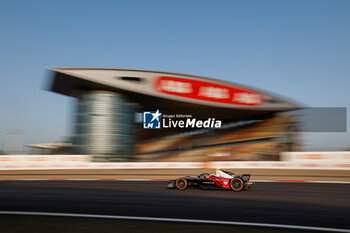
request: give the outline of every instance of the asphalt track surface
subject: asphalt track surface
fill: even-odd
[[[146,182],[134,181],[130,182],[124,181],[0,181],[0,211],[25,211],[67,213],[113,215],[151,217],[212,220],[266,223],[350,229],[350,184],[296,183],[257,183],[248,191],[237,192],[220,190],[203,190],[191,188],[181,191],[174,189],[165,189],[166,182],[150,181]]]

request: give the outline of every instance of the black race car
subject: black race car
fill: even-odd
[[[250,182],[251,174],[245,174],[240,176],[230,172],[219,169],[217,169],[215,175],[207,173],[201,173],[196,177],[192,177],[188,176],[179,178],[174,180],[169,180],[167,188],[176,188],[180,190],[183,190],[190,186],[197,187],[204,189],[221,189],[230,190],[236,191],[247,190],[252,183]]]

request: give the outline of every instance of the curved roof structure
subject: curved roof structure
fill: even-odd
[[[64,95],[74,97],[78,97],[82,91],[91,90],[107,90],[122,93],[128,96],[133,102],[137,103],[145,109],[149,110],[153,110],[158,108],[169,113],[187,113],[186,109],[194,110],[199,116],[204,115],[209,118],[212,113],[214,117],[229,120],[237,120],[248,117],[298,109],[300,106],[288,100],[260,90],[242,85],[219,80],[190,75],[157,71],[122,69],[96,68],[52,68],[53,74],[53,80],[50,90]]]

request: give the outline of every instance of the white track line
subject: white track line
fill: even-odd
[[[76,179],[70,179],[68,180],[75,181],[97,181],[100,179],[87,179],[83,178],[79,179],[78,178]]]
[[[44,216],[71,217],[96,218],[114,219],[125,220],[133,220],[152,221],[171,222],[194,223],[212,224],[229,225],[244,226],[257,227],[280,228],[288,229],[309,230],[317,231],[340,232],[345,232],[350,233],[350,229],[330,228],[322,227],[302,226],[296,225],[274,224],[262,223],[246,222],[226,221],[206,220],[192,219],[170,218],[145,217],[133,216],[119,216],[107,215],[85,214],[63,213],[37,212],[33,212],[11,211],[0,211],[0,214],[7,215],[21,215]]]

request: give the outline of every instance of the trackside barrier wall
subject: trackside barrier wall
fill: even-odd
[[[280,155],[283,161],[227,161],[205,162],[115,162],[111,163],[97,162],[91,162],[90,156],[86,155],[4,155],[0,156],[0,170],[25,170],[48,169],[197,169],[195,168],[202,169],[229,168],[233,168],[237,169],[241,168],[258,169],[314,169],[337,170],[350,170],[350,152],[284,152]]]

